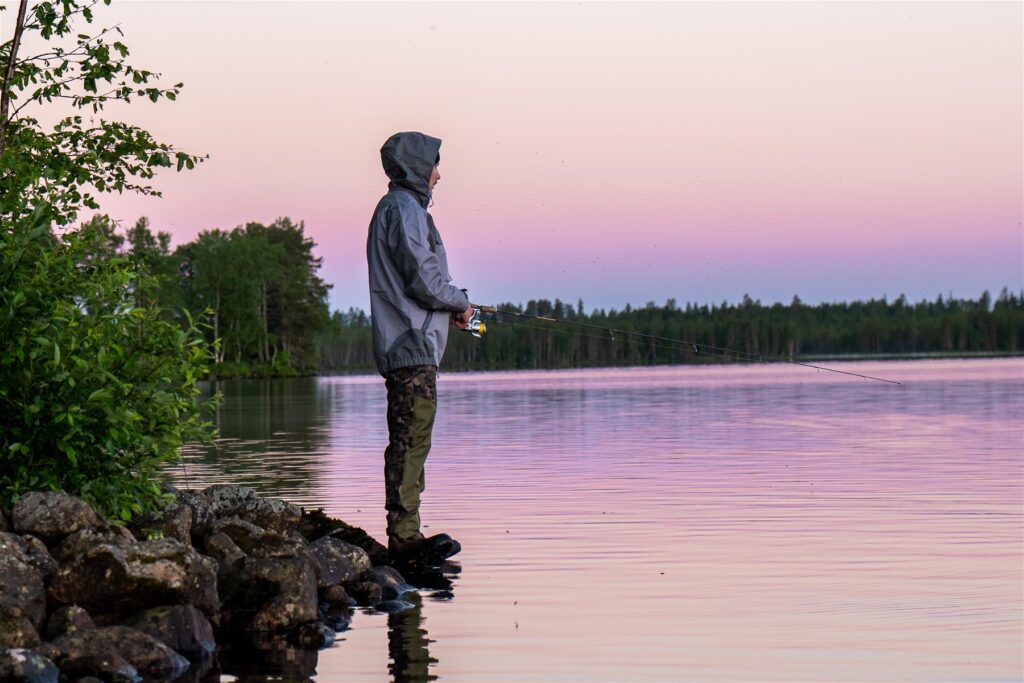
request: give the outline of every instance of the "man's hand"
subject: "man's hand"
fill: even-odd
[[[450,318],[452,324],[463,330],[467,329],[468,325],[474,314],[474,309],[469,306],[466,310],[460,313],[452,313]]]

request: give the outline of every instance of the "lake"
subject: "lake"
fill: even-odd
[[[397,615],[360,611],[332,647],[316,653],[291,653],[261,673],[317,681],[829,681],[1018,681],[1024,678],[1024,358],[832,363],[840,369],[901,381],[899,386],[787,365],[738,365],[439,375],[439,407],[422,511],[427,533],[448,532],[463,543],[452,591],[423,590],[415,607]],[[244,484],[308,507],[319,507],[384,539],[383,452],[387,439],[384,383],[377,375],[224,383],[217,449],[190,448],[172,474],[176,485]]]

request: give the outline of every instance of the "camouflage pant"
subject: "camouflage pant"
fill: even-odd
[[[431,446],[431,437],[437,405],[436,384],[437,367],[430,365],[397,368],[385,375],[388,402],[387,417],[389,433],[389,445],[385,452],[385,479],[387,522],[387,531],[389,538],[409,539],[417,534],[420,528],[420,496],[425,487],[424,465]]]

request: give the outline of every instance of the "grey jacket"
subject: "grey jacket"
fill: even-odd
[[[431,196],[428,184],[433,166],[438,163],[441,140],[415,132],[402,132],[390,137],[380,151],[385,172],[391,180],[388,193],[379,201],[368,228],[367,255],[375,362],[381,374],[402,367],[416,365],[439,365],[447,342],[450,312],[463,312],[469,305],[467,295],[451,284],[446,254],[441,238],[427,209]]]

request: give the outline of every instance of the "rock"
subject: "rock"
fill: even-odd
[[[104,544],[124,547],[134,545],[137,541],[130,531],[124,527],[111,524],[103,524],[96,527],[88,528],[77,531],[69,535],[54,548],[53,557],[61,564],[66,564],[72,561],[77,557],[84,555],[95,546]]]
[[[41,572],[32,565],[25,550],[26,546],[23,540],[10,533],[0,532],[0,647],[31,647],[39,643],[38,632],[45,617],[45,588]]]
[[[45,634],[47,639],[51,641],[68,633],[95,628],[95,624],[86,610],[76,605],[71,605],[58,608],[52,613],[47,621]]]
[[[332,585],[321,591],[321,601],[331,606],[342,606],[349,607],[355,604],[343,587],[339,585]]]
[[[204,490],[202,494],[209,502],[215,517],[220,518],[235,516],[266,529],[286,533],[297,529],[302,515],[302,510],[297,506],[278,499],[260,497],[252,488],[230,485],[213,485]]]
[[[148,513],[135,518],[130,524],[130,528],[135,536],[140,539],[165,538],[173,538],[187,545],[192,545],[193,508],[177,496],[174,501],[169,503],[159,510]]]
[[[386,600],[393,600],[398,598],[406,593],[413,591],[415,587],[407,583],[402,576],[396,569],[386,566],[380,566],[372,569],[365,577],[381,586],[383,599]]]
[[[23,649],[11,649],[5,651],[0,649],[0,681],[7,683],[58,683],[59,677],[59,671],[56,665],[48,659],[32,651]]]
[[[311,544],[312,555],[318,567],[318,585],[322,588],[351,581],[364,572],[371,569],[371,561],[365,550],[336,538],[328,536],[319,539]]]
[[[155,638],[177,652],[191,659],[203,658],[211,654],[216,646],[212,626],[203,613],[191,605],[177,605],[154,608],[134,615],[125,620],[124,625],[134,628]]]
[[[40,641],[38,631],[29,618],[24,616],[0,610],[0,648],[8,647],[13,648],[25,648],[37,646]]]
[[[27,534],[20,537],[25,545],[25,553],[29,563],[39,571],[45,581],[58,569],[58,563],[51,555],[43,541],[32,535]]]
[[[151,636],[135,629],[123,626],[109,626],[66,634],[53,641],[52,647],[60,652],[53,660],[66,675],[70,676],[69,668],[73,668],[79,676],[108,672],[111,665],[123,668],[118,658],[129,664],[145,679],[174,680],[189,668],[188,660]],[[95,664],[104,663],[104,668],[90,670],[82,665],[89,659]]]
[[[225,576],[238,568],[240,562],[245,558],[245,554],[234,542],[229,536],[222,532],[214,534],[207,539],[206,546],[206,553],[217,561],[219,566],[218,577]]]
[[[314,568],[311,563],[301,558],[262,558],[246,557],[225,601],[228,620],[232,627],[264,632],[287,631],[303,623],[315,620],[317,616],[317,588]]]
[[[108,681],[114,683],[142,683],[143,679],[134,666],[117,653],[110,653],[105,655],[96,655],[84,654],[74,658],[68,657],[60,658],[61,673],[69,680],[74,680],[78,683],[86,681]]]
[[[244,552],[259,545],[266,531],[262,528],[240,518],[232,516],[216,520],[210,527],[210,535],[224,534],[228,537]]]
[[[96,545],[86,553],[61,566],[51,581],[48,595],[55,605],[79,604],[93,614],[104,614],[132,612],[169,604],[193,604],[209,616],[215,616],[219,609],[216,561],[171,538],[141,542],[130,546]]]
[[[52,545],[68,535],[81,529],[99,525],[102,521],[89,504],[82,500],[63,492],[47,491],[26,493],[15,502],[12,511],[12,525],[18,534],[31,534],[44,540],[48,545]]]
[[[211,525],[216,521],[210,501],[198,492],[185,490],[177,492],[177,500],[191,509],[192,520],[191,531],[192,541],[194,545],[199,543],[202,539],[209,535]]]
[[[334,629],[321,622],[313,622],[300,625],[296,631],[292,639],[297,646],[307,649],[322,649],[328,647],[334,643],[336,635]]]
[[[373,565],[383,565],[387,563],[388,557],[387,548],[373,538],[361,528],[352,526],[341,520],[329,517],[320,508],[313,511],[303,510],[298,530],[307,540],[314,541],[328,535],[361,548],[368,553]]]
[[[309,562],[316,572],[316,562],[312,550],[301,536],[294,537],[277,532],[270,531],[263,536],[258,544],[248,548],[242,547],[250,556],[268,558],[283,558],[300,557]]]
[[[348,594],[355,600],[357,605],[362,606],[372,606],[382,600],[382,589],[380,585],[372,581],[358,581],[348,585],[347,590]]]
[[[321,620],[336,632],[347,630],[349,628],[353,614],[353,610],[346,606],[329,606],[321,612]]]
[[[10,524],[10,515],[8,510],[4,508],[0,508],[0,532],[9,532],[12,530]]]

